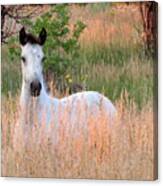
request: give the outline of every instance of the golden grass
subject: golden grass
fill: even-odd
[[[71,23],[75,22],[76,18],[77,18],[84,22],[87,26],[82,33],[80,38],[80,42],[83,47],[92,45],[92,43],[98,44],[101,43],[107,45],[111,43],[119,42],[120,41],[123,47],[124,43],[136,43],[141,41],[139,34],[142,30],[141,16],[140,15],[139,8],[136,4],[128,6],[123,3],[123,4],[119,5],[115,3],[116,6],[111,6],[113,7],[108,8],[104,11],[100,11],[94,12],[91,10],[90,6],[83,7],[79,7],[75,5],[72,5],[70,9],[71,11]]]
[[[9,97],[9,99],[2,99],[2,176],[9,176],[34,177],[76,178],[116,179],[126,179],[151,180],[155,178],[154,171],[156,165],[154,165],[155,158],[154,153],[154,133],[153,104],[151,103],[144,105],[141,111],[137,111],[136,107],[134,103],[127,107],[122,98],[115,103],[118,113],[115,123],[108,128],[107,121],[105,117],[105,113],[95,118],[89,117],[87,123],[87,133],[84,129],[79,121],[76,126],[76,130],[78,131],[78,135],[74,136],[72,131],[67,131],[66,115],[62,118],[60,130],[58,131],[53,127],[50,128],[51,138],[47,134],[45,126],[39,127],[37,125],[30,131],[29,142],[27,146],[23,144],[24,137],[20,127],[17,127],[18,119],[21,114],[18,104],[18,97]],[[117,40],[122,44],[138,42],[141,39],[136,31],[137,26],[141,30],[140,16],[137,7],[132,8],[129,6],[123,6],[123,8],[113,7],[110,11],[98,12],[95,14],[91,14],[89,8],[76,8],[76,6],[72,6],[71,22],[75,21],[78,18],[88,25],[80,37],[80,42],[83,47],[97,43],[101,43],[107,45],[111,42],[116,43]],[[101,64],[92,65],[92,73],[88,74],[91,81],[97,77],[111,80],[118,78],[119,74],[126,72],[133,78],[137,80],[140,74],[144,74],[149,78],[152,73],[152,69],[149,63],[139,63],[135,61],[124,66],[118,74],[116,66],[99,63]],[[55,134],[59,134],[58,144],[52,142],[56,136]],[[83,110],[79,109],[79,114],[82,114]],[[109,74],[107,69],[110,69]],[[16,131],[16,138],[14,135]]]
[[[38,127],[37,125],[29,132],[28,144],[23,145],[24,138],[21,132],[16,131],[16,142],[13,146],[14,137],[15,139],[14,133],[19,116],[18,99],[9,98],[2,103],[3,107],[2,114],[2,176],[9,176],[32,177],[74,178],[84,178],[107,179],[125,179],[148,180],[154,179],[154,133],[153,112],[151,104],[146,105],[141,111],[137,111],[134,103],[127,108],[126,108],[122,97],[116,104],[118,114],[114,123],[109,127],[107,119],[105,116],[105,111],[101,111],[101,115],[89,117],[87,120],[87,129],[86,131],[81,122],[79,121],[74,130],[69,130],[68,125],[65,118],[61,118],[60,126],[58,130],[54,127],[51,127],[48,134],[46,126]],[[79,113],[81,116],[84,111],[79,108]],[[57,143],[53,143],[57,137],[58,134],[58,139]]]

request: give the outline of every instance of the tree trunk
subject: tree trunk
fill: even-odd
[[[155,2],[140,2],[140,6],[139,6],[142,19],[143,23],[143,41],[145,42],[146,50],[146,51],[148,54],[151,53],[155,56],[156,55],[157,47],[157,40],[158,36],[157,32],[158,12],[158,4]]]

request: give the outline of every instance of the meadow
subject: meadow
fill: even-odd
[[[151,180],[155,177],[154,154],[154,139],[153,134],[155,131],[153,124],[153,110],[151,109],[152,105],[146,105],[140,113],[137,112],[134,104],[128,109],[126,109],[123,99],[117,102],[115,106],[116,106],[118,113],[116,120],[112,126],[108,128],[108,123],[105,117],[105,111],[103,111],[101,117],[93,118],[89,118],[87,123],[88,129],[87,133],[80,123],[76,123],[76,128],[73,130],[69,130],[68,123],[65,123],[66,119],[66,114],[65,116],[60,124],[59,138],[57,138],[58,131],[54,128],[54,123],[51,123],[49,130],[50,135],[47,135],[46,128],[43,124],[39,127],[36,122],[36,127],[31,129],[27,147],[24,143],[20,126],[17,126],[17,119],[21,114],[16,108],[18,100],[17,99],[13,101],[12,98],[4,102],[7,105],[2,113],[2,121],[5,123],[2,128],[2,176],[9,176],[31,177],[70,178],[111,179],[124,179],[147,180]],[[77,136],[74,137],[75,129],[80,130]],[[57,145],[54,145],[53,140],[59,139]],[[85,111],[82,110],[80,114]],[[16,133],[16,140],[15,137],[15,131]]]
[[[85,134],[83,129],[81,129],[79,137],[74,139],[73,137],[62,132],[62,137],[58,145],[55,148],[49,137],[44,134],[44,124],[41,128],[36,125],[36,129],[31,131],[30,142],[30,147],[25,147],[21,142],[21,132],[17,134],[17,141],[15,147],[13,144],[17,120],[20,114],[19,107],[19,99],[21,84],[21,68],[19,55],[16,59],[8,58],[8,49],[7,45],[2,46],[2,62],[1,66],[2,70],[2,160],[2,176],[40,177],[75,178],[118,179],[152,180],[156,177],[155,164],[155,139],[156,129],[154,125],[155,117],[154,93],[156,76],[154,69],[156,61],[151,57],[146,55],[140,34],[142,29],[142,25],[138,9],[134,6],[120,6],[102,5],[94,4],[80,7],[76,6],[72,6],[71,11],[71,23],[78,17],[87,25],[80,38],[80,51],[77,61],[78,65],[75,74],[71,74],[72,81],[83,85],[86,90],[94,90],[104,94],[112,101],[117,109],[118,113],[115,123],[109,130],[106,130],[107,123],[104,117],[96,119],[90,118],[88,122],[89,129],[89,135]],[[60,95],[54,86],[55,82],[50,82],[52,96],[62,97],[65,95]],[[41,135],[40,142],[36,142],[37,135]],[[51,127],[51,133],[56,131]],[[66,124],[62,125],[66,128]]]

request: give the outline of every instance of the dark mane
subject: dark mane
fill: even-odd
[[[24,26],[20,31],[19,34],[19,40],[21,44],[21,45],[25,45],[27,43],[36,44],[43,45],[45,43],[47,36],[47,35],[46,31],[43,27],[38,37],[33,36],[31,33],[26,33]]]
[[[40,39],[36,37],[31,34],[27,34],[26,37],[27,40],[26,41],[27,43],[36,44],[40,44]]]

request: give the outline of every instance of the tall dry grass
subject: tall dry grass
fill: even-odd
[[[116,6],[110,4],[104,5],[103,9],[100,9],[100,6],[102,6],[102,3],[97,4],[89,5],[81,7],[80,8],[74,4],[75,5],[71,5],[70,9],[71,13],[71,23],[75,22],[76,18],[77,17],[87,25],[87,26],[84,30],[80,38],[80,42],[83,47],[92,45],[92,43],[98,44],[102,44],[107,46],[111,44],[112,43],[119,42],[119,40],[123,47],[123,45],[127,43],[127,44],[140,42],[141,40],[139,33],[140,32],[142,31],[142,27],[141,18],[139,11],[139,7],[135,5],[132,5],[128,6],[123,3],[122,5],[116,5],[115,3]],[[97,10],[92,7],[95,6],[98,8]]]
[[[21,81],[19,56],[15,61],[7,58],[8,54],[7,52],[8,48],[4,48],[2,59],[2,88],[3,92],[2,107],[2,176],[42,177],[71,178],[121,179],[151,180],[155,178],[155,171],[156,165],[154,164],[156,156],[154,152],[155,130],[153,103],[153,61],[145,58],[142,48],[139,45],[141,39],[140,34],[142,26],[138,9],[130,6],[117,7],[117,6],[105,11],[91,11],[89,6],[77,8],[74,4],[71,8],[71,23],[75,22],[77,17],[87,25],[80,38],[81,50],[78,61],[82,63],[79,71],[73,78],[80,82],[84,72],[87,76],[86,83],[88,90],[97,90],[104,93],[109,96],[111,100],[116,100],[115,105],[118,111],[118,115],[113,125],[108,129],[106,118],[102,115],[97,118],[88,118],[87,124],[88,128],[87,133],[77,122],[76,130],[79,131],[77,136],[71,135],[71,132],[66,133],[67,123],[62,120],[59,134],[59,140],[57,144],[53,143],[56,137],[57,130],[53,127],[50,129],[51,138],[47,135],[44,123],[41,128],[36,125],[30,132],[28,138],[29,142],[27,145],[23,143],[24,137],[21,128],[17,126],[21,113],[18,105],[19,101],[19,96],[15,96],[20,89]],[[125,88],[130,96],[126,98],[119,96]],[[79,113],[85,112],[79,108]],[[57,97],[62,96],[57,93]],[[141,108],[137,109],[138,105]],[[16,132],[16,139],[14,135]]]
[[[19,100],[10,98],[8,100],[4,100],[2,114],[2,176],[9,176],[32,177],[74,178],[84,178],[107,179],[126,179],[149,180],[154,179],[154,129],[152,105],[150,103],[144,107],[141,111],[137,111],[135,104],[133,102],[127,109],[122,98],[115,104],[118,112],[116,119],[112,125],[108,125],[107,119],[105,116],[105,111],[102,110],[100,115],[96,117],[89,117],[87,120],[87,130],[83,127],[82,123],[78,122],[73,130],[69,130],[69,123],[65,123],[67,115],[61,119],[59,129],[56,129],[52,123],[49,129],[44,124],[40,127],[37,125],[30,130],[28,138],[28,143],[24,145],[23,141],[24,137],[21,132],[17,130],[16,126],[21,113],[17,104]],[[16,130],[16,137],[17,141],[13,145],[15,128]],[[84,111],[79,108],[78,112],[81,116]],[[57,143],[53,143],[57,137]]]

